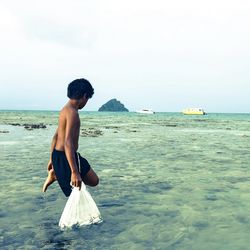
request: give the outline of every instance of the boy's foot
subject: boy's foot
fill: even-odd
[[[43,188],[43,192],[46,192],[47,189],[53,182],[57,180],[53,169],[50,169],[48,172],[48,176],[45,182],[44,183]]]

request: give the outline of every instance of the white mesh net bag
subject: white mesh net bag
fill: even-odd
[[[98,208],[97,207],[95,202],[88,191],[84,183],[82,182],[80,191],[78,187],[74,187],[68,199],[62,214],[59,222],[59,226],[61,229],[70,228],[74,226],[84,226],[92,224],[96,224],[102,222],[101,214],[100,213]],[[78,159],[79,165],[80,167],[80,161],[79,156],[78,154]]]
[[[70,228],[74,226],[83,226],[102,222],[101,214],[100,213],[93,199],[90,194],[86,188],[85,184],[82,182],[81,190],[78,189],[80,188],[74,187],[69,197],[62,214],[59,223],[59,225],[61,229]]]

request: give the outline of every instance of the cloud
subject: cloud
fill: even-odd
[[[17,0],[15,4],[5,1],[5,6],[12,12],[19,24],[19,30],[27,39],[36,39],[42,41],[49,42],[74,48],[86,49],[90,49],[95,40],[96,24],[96,13],[94,9],[94,5],[89,1],[72,1],[69,5],[69,1],[57,1],[59,0],[51,1],[30,1],[26,0],[21,2]]]

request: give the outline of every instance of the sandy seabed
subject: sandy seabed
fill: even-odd
[[[98,206],[104,220],[102,224],[70,230],[61,231],[57,225],[66,201],[57,183],[53,184],[44,195],[40,190],[46,177],[46,166],[49,158],[50,142],[56,127],[58,112],[20,111],[0,111],[0,140],[1,197],[0,213],[1,223],[0,249],[137,249],[209,249],[249,249],[250,239],[250,175],[249,171],[250,151],[250,115],[220,114],[210,114],[206,116],[185,116],[173,113],[157,113],[153,115],[144,115],[133,113],[115,113],[81,112],[81,121],[82,127],[79,152],[87,159],[100,177],[100,186],[88,189]],[[42,124],[46,124],[46,128],[25,128],[24,124]]]

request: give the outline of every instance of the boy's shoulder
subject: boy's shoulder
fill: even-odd
[[[66,105],[66,106],[63,107],[60,112],[60,117],[69,117],[67,116],[73,117],[71,116],[75,117],[78,117],[79,115],[78,111],[73,108]]]

